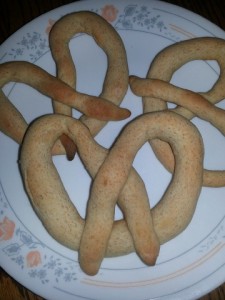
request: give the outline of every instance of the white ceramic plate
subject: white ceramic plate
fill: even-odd
[[[89,277],[80,270],[76,253],[60,245],[49,236],[32,209],[23,187],[17,163],[19,146],[0,132],[0,265],[17,280],[32,291],[48,299],[127,299],[131,300],[160,299],[195,299],[215,288],[225,281],[225,188],[203,188],[199,200],[195,214],[191,223],[185,231],[173,240],[162,246],[156,266],[152,267],[145,266],[134,253],[123,257],[105,259],[97,276]],[[127,52],[130,73],[144,77],[154,56],[165,47],[178,41],[201,36],[214,36],[225,38],[225,33],[210,22],[184,9],[158,1],[79,1],[78,2],[61,7],[41,16],[28,24],[10,37],[0,48],[0,63],[13,60],[25,60],[42,67],[52,74],[55,74],[55,67],[48,44],[48,32],[54,21],[71,11],[88,10],[93,11],[108,18],[112,17],[111,22],[123,39]],[[100,92],[106,68],[106,59],[104,54],[96,45],[92,38],[85,35],[80,35],[71,40],[70,45],[77,69],[78,78],[77,89],[81,91],[96,95]],[[135,167],[144,179],[152,205],[158,202],[171,177],[153,155],[148,144],[141,148],[134,162]],[[90,180],[78,158],[68,163],[64,157],[58,157],[54,160],[70,196],[83,217],[89,188]],[[28,122],[43,114],[52,112],[51,101],[33,89],[23,84],[9,83],[4,88],[4,92],[22,113]],[[172,83],[198,91],[207,91],[218,78],[219,68],[215,62],[198,61],[187,64],[174,74]],[[193,120],[203,135],[206,151],[205,166],[209,168],[225,168],[225,139],[213,128],[205,122]],[[142,112],[141,100],[129,91],[121,105],[131,110],[133,116],[128,120],[109,124],[96,138],[100,144],[109,147],[124,124]],[[116,219],[121,217],[120,211],[116,208]],[[225,104],[221,102],[219,106],[224,108]]]

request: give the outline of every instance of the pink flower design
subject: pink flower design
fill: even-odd
[[[41,256],[39,251],[31,251],[27,254],[26,258],[27,266],[31,268],[32,267],[39,266],[37,265],[41,264]]]
[[[3,240],[7,240],[11,239],[14,233],[15,225],[15,223],[6,217],[4,217],[3,222],[0,222],[0,241]]]
[[[115,21],[117,17],[118,11],[116,7],[112,5],[105,5],[102,9],[102,11],[101,16],[109,22],[111,22]]]
[[[47,25],[45,32],[47,33],[45,34],[49,34],[53,25],[54,25],[56,21],[52,19],[49,19],[48,23],[48,27]]]

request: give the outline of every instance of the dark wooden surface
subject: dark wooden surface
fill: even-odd
[[[1,16],[0,21],[0,44],[10,36],[14,32],[27,23],[40,15],[60,6],[70,3],[75,1],[67,0],[9,0],[5,1],[0,1],[0,12]],[[167,2],[186,8],[200,15],[214,23],[224,30],[225,30],[225,0],[168,0]],[[8,275],[4,270],[0,268],[0,300],[43,300],[43,298],[34,294],[21,285]],[[201,298],[201,300],[225,300],[225,283],[207,295]]]

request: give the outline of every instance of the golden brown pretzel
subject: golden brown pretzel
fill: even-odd
[[[161,244],[173,238],[187,226],[193,215],[202,184],[202,169],[203,151],[201,137],[194,125],[172,112],[162,112],[143,115],[127,126],[106,158],[107,150],[99,146],[92,138],[87,128],[78,121],[65,116],[53,115],[49,117],[43,117],[34,123],[27,132],[21,152],[21,168],[26,188],[36,210],[47,230],[61,243],[75,250],[80,249],[79,257],[81,266],[86,273],[92,275],[97,272],[104,256],[112,256],[121,255],[134,251],[134,241],[136,251],[147,264],[154,263],[158,252],[158,245],[155,230]],[[154,228],[152,228],[150,211],[146,212],[146,193],[143,183],[131,167],[132,161],[139,147],[148,139],[155,135],[164,138],[172,144],[177,163],[171,183],[164,196],[161,200],[152,210]],[[95,178],[89,201],[86,225],[71,202],[51,161],[51,148],[55,141],[62,132],[66,133],[77,145],[80,156],[91,176]],[[132,234],[133,242],[125,221],[113,222],[113,214],[114,206],[117,200],[124,213],[129,229]],[[49,184],[43,186],[43,173],[46,179]],[[146,228],[145,220],[148,220],[150,228]],[[153,245],[147,245],[152,240]],[[147,248],[153,252],[146,252]],[[150,235],[146,242],[146,236]],[[100,220],[101,215],[104,220]]]
[[[75,108],[88,115],[94,117],[107,120],[111,119],[116,120],[127,118],[130,114],[129,110],[120,108],[110,102],[100,98],[79,93],[75,91],[70,87],[64,83],[37,66],[27,62],[14,61],[1,64],[0,67],[0,88],[2,88],[7,82],[21,82],[27,84],[36,89],[40,92],[60,102]],[[0,130],[9,136],[17,142],[21,143],[25,132],[28,126],[22,115],[18,111],[13,104],[8,101],[8,99],[0,89],[0,129]],[[59,145],[59,149],[55,151],[60,153],[64,150]]]
[[[130,76],[130,83],[132,91],[138,96],[151,97],[157,98],[164,101],[168,101],[181,106],[187,109],[200,118],[209,122],[214,126],[225,136],[225,111],[215,106],[201,95],[197,93],[193,92],[189,90],[177,87],[167,82],[161,80],[155,79],[142,79],[135,76]],[[204,170],[203,175],[203,179],[204,185],[211,186],[225,186],[225,170]],[[174,160],[170,161],[167,161],[170,172],[173,172],[174,166]]]
[[[198,93],[212,103],[216,103],[222,100],[225,96],[225,59],[224,61],[225,53],[225,42],[223,39],[211,37],[204,37],[200,38],[195,38],[190,40],[186,40],[172,45],[164,49],[156,55],[150,66],[146,78],[159,79],[170,82],[173,73],[186,63],[195,60],[215,60],[218,62],[220,69],[220,76],[212,88],[208,91],[203,93]],[[170,162],[174,159],[170,148],[168,144],[162,141],[155,139],[150,142],[152,148],[156,155],[166,168],[169,169]],[[165,101],[146,96],[147,97],[143,97],[143,107],[144,113],[149,112],[167,109],[167,105]],[[194,116],[192,112],[182,107],[177,107],[174,111],[190,119]],[[209,183],[203,182],[204,185],[210,185]]]
[[[63,81],[75,89],[76,81],[76,68],[72,59],[69,47],[69,43],[73,36],[79,33],[84,33],[92,36],[97,44],[105,53],[107,57],[107,69],[103,85],[102,91],[99,97],[106,99],[119,106],[127,91],[128,85],[128,69],[126,53],[122,40],[116,30],[103,18],[101,16],[89,11],[80,11],[66,15],[57,21],[53,26],[50,33],[49,40],[51,51],[57,67],[57,76]],[[105,126],[106,122],[94,119],[86,115],[81,117],[82,122],[89,128],[93,135],[95,135]],[[68,115],[71,115],[71,109],[57,102],[55,106],[55,111]]]
[[[90,175],[94,178],[99,168],[107,155],[108,151],[95,142],[86,126],[79,121],[66,116],[52,115],[43,117],[32,124],[25,137],[21,151],[21,167],[25,185],[28,193],[36,211],[44,225],[53,237],[61,243],[70,248],[77,250],[79,249],[80,240],[84,225],[84,221],[80,216],[76,209],[71,202],[65,190],[57,172],[52,162],[51,153],[51,149],[58,137],[63,133],[69,136],[76,144],[81,158]],[[127,254],[135,250],[146,264],[154,264],[158,255],[159,249],[159,242],[153,227],[147,193],[143,182],[133,168],[126,185],[121,193],[118,202],[125,215],[126,221],[119,221],[115,223],[106,256],[115,256]],[[133,242],[130,231],[135,238]]]

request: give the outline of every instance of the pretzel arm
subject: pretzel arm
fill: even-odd
[[[120,108],[108,101],[99,97],[91,96],[74,91],[73,89],[63,82],[59,80],[39,67],[27,62],[21,62],[11,62],[5,63],[0,65],[0,87],[3,87],[6,83],[10,81],[21,82],[27,84],[36,89],[41,93],[46,95],[58,101],[77,109],[90,117],[94,117],[105,120],[120,120],[126,118],[130,116],[130,112],[126,109]]]
[[[39,92],[65,104],[75,108],[87,114],[87,115],[105,120],[115,120],[127,118],[130,114],[129,110],[120,108],[106,100],[101,98],[75,92],[73,89],[64,83],[37,66],[27,62],[18,62],[17,61],[0,64],[0,87],[2,88],[7,82],[17,82],[24,83],[38,90]],[[21,143],[22,140],[28,125],[22,116],[4,94],[1,90],[0,97],[0,113],[1,117],[0,130],[9,136],[17,142]],[[61,141],[63,142],[69,158],[72,159],[75,151],[75,145],[71,141],[71,140],[64,136]],[[58,141],[53,151],[54,154],[60,154],[65,152]]]

